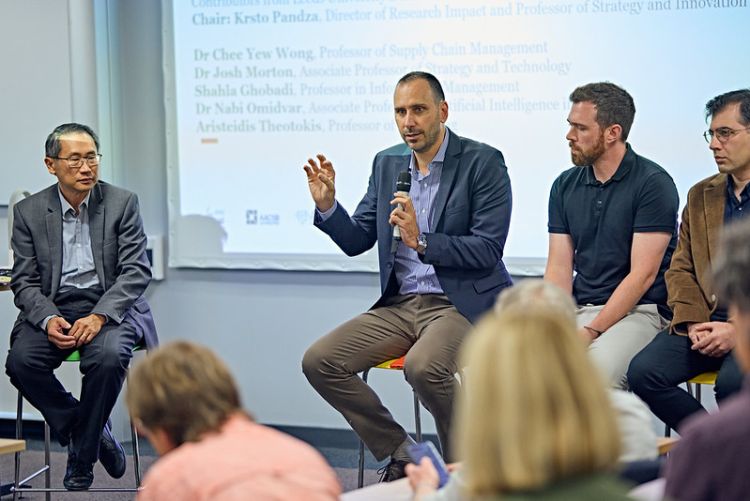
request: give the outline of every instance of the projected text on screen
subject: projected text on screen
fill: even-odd
[[[312,226],[313,208],[302,167],[309,157],[323,152],[337,168],[337,198],[351,213],[364,193],[374,153],[400,141],[393,119],[393,89],[398,78],[412,70],[430,71],[442,81],[449,107],[448,127],[458,134],[485,142],[503,151],[512,181],[514,206],[505,259],[513,273],[540,272],[547,249],[547,199],[553,179],[571,164],[566,137],[569,93],[578,85],[595,81],[613,81],[634,95],[637,111],[629,141],[635,151],[661,164],[676,180],[683,205],[688,187],[716,170],[701,133],[705,128],[702,105],[715,94],[749,85],[750,69],[742,55],[749,10],[746,0],[629,0],[512,1],[274,0],[174,0],[165,36],[170,37],[166,79],[170,118],[170,265],[179,266],[329,270],[376,270],[374,250],[356,259],[344,257],[331,241]]]

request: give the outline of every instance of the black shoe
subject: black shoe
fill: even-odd
[[[86,490],[92,485],[93,479],[93,464],[78,461],[75,453],[69,450],[65,476],[63,482],[64,486],[67,490],[74,491]]]
[[[393,459],[384,467],[378,470],[378,473],[381,474],[380,482],[391,482],[406,477],[405,466],[410,462]]]
[[[105,469],[110,476],[114,478],[119,478],[124,475],[126,468],[126,458],[124,450],[122,446],[114,437],[111,432],[111,427],[109,419],[104,428],[100,439],[99,450],[99,459]]]

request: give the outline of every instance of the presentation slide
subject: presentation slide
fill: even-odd
[[[624,87],[634,98],[637,110],[629,142],[636,152],[662,165],[675,179],[683,206],[689,186],[718,170],[702,134],[706,127],[704,105],[714,95],[750,85],[747,34],[748,0],[563,0],[559,1],[395,0],[176,0],[165,3],[165,75],[169,147],[170,265],[178,267],[366,271],[378,269],[375,249],[357,258],[346,257],[313,223],[314,208],[302,167],[314,154],[323,153],[335,164],[337,199],[351,214],[365,192],[375,153],[402,140],[394,123],[393,92],[398,79],[411,70],[432,72],[442,82],[449,107],[448,127],[456,133],[491,145],[503,152],[513,187],[513,214],[504,257],[514,275],[542,273],[547,249],[547,201],[552,181],[572,164],[566,138],[570,91],[581,84],[606,80]]]

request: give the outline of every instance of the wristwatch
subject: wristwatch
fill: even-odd
[[[418,254],[424,255],[426,251],[427,245],[427,239],[425,234],[421,232],[418,236],[417,241],[417,246],[416,250]]]

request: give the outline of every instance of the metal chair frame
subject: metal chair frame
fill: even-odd
[[[416,392],[412,390],[413,396],[416,434],[416,441],[421,443],[422,439],[420,409],[420,403]],[[365,458],[363,441],[360,438],[359,443],[358,479],[358,488],[362,488],[364,479],[364,462]],[[398,359],[389,360],[373,368],[381,368],[391,370],[403,370],[403,364],[393,367],[392,363],[401,361],[404,357]],[[371,369],[366,369],[362,374],[362,378],[365,383],[367,383],[368,376]]]
[[[701,403],[701,385],[715,385],[716,380],[718,373],[715,371],[710,371],[708,372],[702,373],[692,378],[685,382],[686,388],[688,393]],[[671,437],[671,430],[669,426],[665,424],[665,437]],[[693,390],[693,385],[695,385],[695,390]]]
[[[20,451],[15,453],[14,476],[14,483],[11,489],[14,501],[19,498],[19,494],[35,492],[45,492],[45,501],[50,501],[52,492],[70,492],[74,493],[105,492],[136,492],[140,490],[141,484],[140,451],[137,430],[131,418],[130,427],[133,451],[135,488],[112,488],[100,487],[77,491],[71,491],[64,488],[51,488],[51,470],[50,450],[51,435],[48,423],[43,418],[45,461],[43,467],[25,478],[20,480]],[[23,424],[23,396],[19,390],[17,404],[16,429],[16,438],[21,440]],[[23,487],[28,482],[42,474],[45,478],[45,484],[44,488]],[[80,354],[76,351],[65,359],[65,361],[74,362],[80,361]],[[142,345],[137,345],[133,351],[140,351]],[[130,378],[126,376],[126,382]]]

